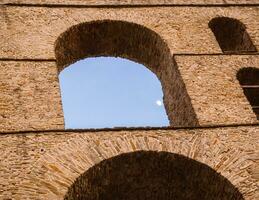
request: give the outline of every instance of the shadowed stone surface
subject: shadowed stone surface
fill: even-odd
[[[259,49],[258,5],[248,6],[212,6],[207,4],[248,3],[259,3],[258,0],[165,0],[161,1],[155,0],[99,0],[38,0],[37,4],[65,4],[60,6],[32,5],[0,5],[0,34],[1,38],[0,63],[0,199],[60,200],[66,198],[79,198],[74,190],[88,193],[87,198],[104,199],[103,194],[113,199],[115,194],[122,199],[166,199],[175,196],[181,199],[236,199],[255,200],[259,199],[258,183],[259,179],[259,132],[258,121],[236,77],[240,69],[250,67],[258,69],[259,65],[258,53],[249,52],[253,55],[227,55],[223,53],[212,31],[208,25],[211,20],[218,17],[235,19],[243,23],[255,48]],[[181,129],[161,129],[81,130],[63,131],[62,107],[59,93],[58,74],[65,66],[82,58],[99,55],[122,56],[144,64],[158,76],[162,84],[165,97],[164,102],[170,120],[177,125],[193,127]],[[136,4],[156,4],[167,3],[205,4],[197,6],[136,6]],[[238,24],[241,33],[234,37],[245,43],[245,48],[236,45],[234,49],[248,49],[247,36]],[[102,5],[135,4],[135,6],[68,6],[68,4]],[[33,0],[4,0],[4,2],[36,4]],[[156,151],[165,153],[144,152],[142,151]],[[207,126],[198,129],[196,125]],[[229,41],[224,40],[227,47]],[[57,57],[58,69],[55,61]]]
[[[254,6],[250,7],[235,6],[231,7],[199,7],[195,6],[183,7],[146,7],[124,8],[91,8],[55,7],[51,8],[47,7],[34,7],[2,6],[0,9],[1,16],[0,21],[1,26],[0,33],[2,40],[0,51],[0,56],[7,58],[53,59],[55,58],[54,48],[54,44],[59,35],[72,26],[83,23],[99,20],[115,20],[128,22],[138,24],[148,28],[160,35],[167,44],[172,54],[204,54],[222,53],[213,33],[208,25],[211,19],[219,16],[237,19],[243,23],[255,46],[259,49],[258,18],[258,7]]]
[[[256,115],[258,120],[259,120],[259,70],[258,68],[250,67],[246,67],[248,68],[243,68],[239,70],[237,74],[237,78],[240,84],[247,99],[252,107],[253,110]]]
[[[165,42],[157,33],[141,25],[124,21],[110,20],[104,20],[102,21],[95,21],[87,23],[82,23],[71,27],[59,36],[55,44],[55,51],[57,62],[59,72],[68,65],[78,60],[89,57],[102,56],[111,56],[127,58],[140,63],[149,68],[152,72],[156,74],[161,83],[164,95],[164,103],[171,126],[198,126],[197,118],[192,107],[190,98],[187,93],[184,83],[174,61],[167,44]]]
[[[259,139],[258,130],[258,126],[241,126],[239,127],[233,127],[190,129],[169,130],[165,129],[155,130],[131,130],[127,129],[121,130],[86,131],[44,132],[0,135],[0,158],[1,162],[0,169],[0,199],[12,198],[13,199],[38,199],[42,200],[51,199],[63,199],[69,188],[80,175],[85,173],[87,170],[101,162],[122,154],[138,151],[163,151],[182,155],[206,165],[213,169],[229,180],[242,194],[246,200],[255,200],[258,196],[259,165],[258,160]]]
[[[213,18],[209,23],[209,26],[213,32],[221,48],[225,53],[229,53],[233,52],[238,53],[251,52],[255,52],[257,51],[251,40],[251,39],[248,33],[247,33],[245,25],[243,23],[236,19],[225,17],[215,17],[217,18]]]
[[[105,199],[110,200],[157,200],[161,199],[166,200],[190,200],[243,200],[242,194],[225,178],[209,167],[204,164],[180,155],[164,152],[141,151],[137,152],[124,154],[105,160],[91,168],[79,177],[70,188],[64,200],[101,200]]]

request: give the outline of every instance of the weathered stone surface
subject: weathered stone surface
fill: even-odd
[[[56,66],[51,62],[14,62],[10,61],[6,62],[2,61],[0,64],[0,93],[1,91],[0,100],[0,131],[37,130],[59,129],[63,129],[64,127],[61,99]]]
[[[126,5],[155,5],[180,5],[178,4],[185,5],[192,4],[194,5],[199,4],[203,5],[212,4],[218,5],[233,4],[258,4],[259,2],[258,0],[40,0],[36,2],[38,3],[36,4],[55,4],[76,5]],[[35,4],[35,1],[31,0],[3,0],[5,4],[6,3],[15,3],[19,4],[24,3],[31,4]]]
[[[202,163],[215,170],[230,181],[242,194],[245,199],[253,200],[257,199],[258,193],[258,146],[259,126],[252,127],[229,127],[203,129],[181,130],[132,130],[89,132],[71,132],[27,133],[16,135],[0,135],[0,158],[1,162],[0,169],[1,184],[0,195],[1,200],[7,198],[18,199],[62,199],[67,192],[69,187],[82,173],[86,172],[89,168],[102,161],[124,153],[136,152],[141,150],[146,151],[159,151],[170,152],[188,157]]]
[[[154,56],[150,56],[156,60],[150,59],[147,64],[150,68],[158,77],[163,85],[164,101],[168,116],[171,122],[171,126],[197,126],[258,123],[256,116],[250,104],[245,96],[236,76],[238,71],[245,67],[252,67],[259,68],[259,55],[223,55],[205,56],[197,55],[193,56],[181,55],[174,56],[176,66],[170,59],[163,64],[160,62],[156,65],[152,65],[159,59]],[[58,80],[58,76],[57,67],[55,62],[24,62],[2,61],[0,64],[2,70],[0,74],[1,80],[0,117],[0,131],[33,130],[64,129],[64,127],[61,98]],[[140,51],[144,54],[131,55],[137,60],[153,53],[148,51]],[[154,52],[161,52],[161,58],[170,57],[160,43],[161,50]],[[150,50],[155,50],[151,45]]]
[[[181,155],[166,152],[148,151],[136,151],[138,152],[125,153],[100,162],[82,174],[76,180],[69,189],[64,200],[77,200],[81,199],[98,200],[106,199],[115,200],[119,200],[123,199],[132,200],[141,199],[145,200],[156,199],[170,200],[175,199],[186,200],[190,199],[195,200],[205,199],[218,200],[227,200],[231,199],[240,200],[244,200],[243,196],[234,185],[225,178],[208,166],[194,160]]]
[[[2,41],[0,52],[0,57],[11,58],[50,59],[55,59],[54,48],[54,44],[59,35],[72,26],[77,24],[99,20],[120,20],[138,24],[150,29],[160,35],[167,44],[172,54],[179,53],[193,53],[197,54],[206,53],[222,53],[213,33],[208,26],[211,19],[220,16],[224,16],[237,19],[244,23],[251,38],[256,48],[259,49],[259,41],[258,26],[259,11],[258,7],[169,7],[123,8],[57,8],[35,7],[16,7],[2,6],[1,11],[0,26],[1,24],[0,34]]]
[[[144,65],[148,68],[160,79],[164,93],[164,103],[171,126],[197,126],[198,122],[185,87],[185,85],[179,72],[176,66],[167,44],[163,41],[161,37],[153,31],[137,24],[120,21],[115,21],[106,20],[81,24],[73,26],[65,32],[56,40],[55,47],[56,60],[59,72],[67,66],[76,61],[87,57],[102,56],[112,56],[121,57],[133,60]]]
[[[247,67],[259,68],[259,55],[228,55],[216,56],[218,55],[210,56],[211,55],[203,56],[198,55],[196,56],[175,56],[176,62],[186,87],[186,89],[189,95],[199,123],[201,126],[206,125],[233,124],[258,123],[258,121],[255,114],[252,109],[250,104],[245,96],[237,78],[237,74],[240,69]]]
[[[239,199],[254,200],[259,199],[259,144],[259,128],[258,121],[236,78],[237,72],[244,67],[259,68],[258,52],[247,55],[240,54],[239,50],[259,49],[259,5],[233,6],[217,4],[259,4],[258,0],[162,0],[134,0],[90,1],[76,0],[41,0],[36,2],[31,0],[5,0],[0,2],[0,35],[1,41],[0,60],[0,199],[75,199],[87,190],[89,198],[97,199],[109,192],[124,195],[128,192],[127,198],[136,199],[143,193],[142,199],[158,199],[172,197],[187,198],[190,194],[192,199]],[[58,72],[68,65],[82,58],[102,55],[125,57],[144,64],[157,75],[163,86],[164,102],[172,125],[193,126],[185,129],[140,129],[64,131],[64,125],[58,80]],[[243,23],[248,34],[237,34],[242,41],[237,45],[223,45],[223,51],[225,46],[235,46],[234,50],[240,55],[227,55],[223,53],[212,31],[209,27],[209,22],[216,17],[226,17],[236,19]],[[88,49],[81,41],[88,41],[93,47]],[[109,34],[103,32],[98,23],[107,25],[105,29]],[[2,5],[6,3],[38,5]],[[180,186],[189,184],[188,191]],[[211,126],[199,129],[195,126]],[[153,185],[159,191],[154,194]],[[185,4],[197,4],[191,7]],[[178,180],[173,182],[167,178]],[[60,4],[54,6],[45,4]],[[123,182],[126,178],[128,185]],[[216,27],[214,32],[220,31]],[[250,35],[251,41],[247,42]],[[156,183],[152,185],[148,181]]]

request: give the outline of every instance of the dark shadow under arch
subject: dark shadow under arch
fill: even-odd
[[[259,121],[259,70],[258,68],[250,67],[246,67],[248,68],[243,68],[239,70],[237,74],[237,78],[242,88],[245,95],[258,119]]]
[[[163,98],[166,111],[171,125],[174,126],[198,126],[198,121],[196,115],[192,106],[190,98],[186,90],[185,85],[168,47],[164,40],[155,32],[141,25],[124,21],[108,20],[102,20],[83,23],[73,26],[59,36],[55,44],[55,51],[58,69],[60,71],[69,65],[81,59],[89,57],[106,56],[120,57],[129,59],[144,65],[152,71],[157,76],[161,83],[164,96]]]
[[[58,67],[60,71],[68,65],[78,60],[89,57],[104,56],[110,56],[126,58],[141,63],[147,67],[157,75],[159,76],[159,72],[168,65],[172,65],[172,58],[168,47],[158,34],[143,26],[133,23],[123,21],[107,20],[96,21],[79,24],[71,27],[58,38],[55,45],[55,51]]]
[[[219,44],[219,45],[224,53],[240,53],[251,52],[255,52],[257,51],[248,33],[247,33],[245,25],[243,23],[236,19],[225,17],[217,17],[212,19],[209,23],[210,28],[214,34]]]
[[[244,200],[242,194],[225,178],[211,168],[204,164],[181,155],[165,152],[143,151],[124,154],[105,160],[89,169],[79,177],[76,180],[69,189],[64,200],[141,200],[216,200]]]

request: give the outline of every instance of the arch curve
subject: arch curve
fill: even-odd
[[[236,19],[227,17],[215,17],[209,22],[209,26],[213,33],[214,33],[216,40],[217,40],[220,47],[224,53],[240,53],[251,52],[255,52],[257,51],[249,35],[246,30],[246,26],[240,21]]]
[[[58,37],[55,44],[55,52],[58,70],[61,71],[67,66],[81,59],[89,57],[106,56],[120,57],[129,59],[142,64],[148,68],[157,76],[161,83],[164,96],[163,99],[165,107],[171,126],[198,126],[198,120],[195,113],[190,99],[179,71],[168,46],[161,36],[152,30],[142,25],[124,21],[110,20],[100,20],[98,21],[86,22],[72,26]]]
[[[244,67],[246,68],[241,68],[237,73],[237,78],[239,82],[241,87],[243,90],[244,94],[246,97],[251,106],[251,107],[257,118],[259,121],[259,68],[251,67]]]
[[[58,67],[60,71],[67,66],[78,60],[89,57],[104,56],[110,56],[126,58],[140,63],[146,66],[157,75],[160,74],[158,68],[162,68],[172,64],[172,57],[169,48],[162,38],[155,32],[141,25],[125,21],[111,20],[99,20],[97,21],[87,22],[72,26],[66,31],[60,35],[55,44],[55,53]]]
[[[221,200],[229,200],[231,199],[240,200],[244,199],[241,193],[229,181],[214,170],[206,165],[181,155],[167,152],[145,151],[136,151],[138,152],[127,153],[116,156],[103,161],[92,167],[75,180],[69,189],[64,200],[95,200],[108,199],[117,200],[121,199],[128,200],[144,199],[152,200],[161,199],[165,200],[174,199],[179,199],[183,200],[187,199],[198,200],[204,199]]]

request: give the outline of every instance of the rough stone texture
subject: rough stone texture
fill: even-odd
[[[96,20],[120,20],[139,24],[154,31],[161,36],[163,40],[167,43],[171,53],[193,53],[197,54],[206,53],[222,53],[213,33],[208,25],[211,19],[220,16],[224,16],[240,20],[245,25],[253,43],[258,50],[259,48],[259,36],[258,32],[259,22],[259,7],[168,7],[124,8],[59,8],[33,7],[16,7],[2,6],[1,11],[0,26],[1,24],[0,34],[2,41],[0,52],[0,57],[5,58],[55,59],[54,44],[59,35],[72,26],[81,23]]]
[[[105,160],[91,168],[81,175],[77,179],[69,189],[65,198],[67,200],[82,200],[86,199],[93,200],[105,199],[110,200],[119,200],[123,199],[132,200],[140,199],[149,200],[161,199],[166,200],[178,199],[185,200],[191,199],[194,200],[206,199],[217,200],[228,200],[232,199],[239,200],[243,199],[242,194],[225,178],[209,167],[201,163],[178,154],[174,154],[166,152],[146,151],[137,151],[137,152],[122,154],[118,156]]]
[[[160,79],[164,93],[164,103],[171,126],[198,126],[198,121],[193,109],[183,81],[176,66],[169,49],[166,43],[162,40],[160,36],[151,30],[136,24],[119,21],[104,20],[88,23],[84,23],[73,26],[65,32],[56,40],[55,47],[56,58],[59,71],[78,60],[88,57],[103,56],[114,56],[127,58],[143,64],[156,74],[159,79]]]
[[[64,126],[62,109],[60,93],[56,66],[51,62],[46,62],[42,63],[36,62],[12,62],[0,61],[0,93],[1,91],[0,100],[0,131],[31,130],[64,129]]]
[[[215,55],[199,56],[201,55],[193,56],[180,55],[175,57],[179,70],[184,82],[189,95],[200,126],[207,125],[231,124],[258,123],[256,116],[241,87],[237,78],[237,74],[240,69],[247,67],[259,68],[259,55],[221,55],[219,56]]]
[[[200,162],[215,170],[230,181],[242,194],[244,199],[254,200],[259,198],[258,184],[259,182],[258,155],[258,126],[252,127],[230,127],[203,129],[183,130],[132,130],[89,132],[74,132],[26,133],[17,135],[13,134],[0,135],[0,148],[1,152],[0,157],[1,162],[0,169],[0,198],[3,199],[63,199],[70,186],[77,178],[91,167],[98,163],[109,158],[126,153],[140,151],[160,151],[169,152],[185,156],[193,160],[194,166],[196,161]],[[195,179],[195,172],[191,175]]]
[[[205,5],[209,4],[213,4],[217,5],[220,4],[224,5],[225,4],[258,4],[259,2],[258,0],[65,0],[67,1],[61,0],[38,0],[36,4],[56,4],[77,5],[126,5],[139,5],[146,4],[153,5],[151,4],[160,5],[174,5],[183,4],[181,5],[190,4],[201,4]],[[31,4],[35,4],[35,0],[3,0],[5,4],[6,3],[15,3],[19,4],[22,3]]]
[[[240,69],[247,67],[254,67],[259,69],[259,55],[225,55],[203,56],[199,55],[193,56],[179,55],[174,57],[177,64],[176,66],[170,59],[165,64],[159,63],[155,65],[157,58],[153,56],[150,56],[156,60],[149,60],[146,65],[157,75],[163,85],[164,101],[168,116],[171,122],[171,126],[198,126],[258,123],[256,116],[237,79],[237,74]],[[24,62],[2,61],[0,64],[2,70],[0,74],[1,80],[1,88],[2,94],[0,100],[0,131],[38,130],[59,129],[63,129],[64,125],[57,69],[55,62]],[[163,53],[163,57],[169,57],[166,53],[166,48],[162,49],[163,44],[159,42],[161,50],[154,52],[159,52]],[[139,53],[135,60],[142,58]],[[147,51],[143,56],[150,55]]]
[[[192,194],[191,199],[238,199],[255,200],[259,199],[259,144],[259,126],[254,113],[240,86],[236,76],[238,71],[245,66],[259,69],[258,52],[251,55],[224,55],[209,25],[212,19],[218,17],[227,17],[236,19],[243,23],[255,49],[259,49],[259,6],[212,6],[207,4],[224,4],[239,3],[258,4],[258,0],[196,0],[168,0],[160,1],[156,0],[144,1],[139,0],[123,1],[41,0],[36,4],[65,4],[57,6],[0,5],[0,61],[0,199],[47,199],[82,198],[73,191],[86,192],[96,200],[108,191],[118,192],[113,199],[128,192],[127,199],[165,199],[179,194],[182,199]],[[62,131],[64,127],[58,81],[58,72],[76,60],[91,56],[103,55],[118,56],[129,58],[144,64],[158,76],[163,86],[164,99],[169,119],[177,125],[194,127],[182,129],[138,129],[71,131]],[[204,6],[140,6],[136,4],[204,4]],[[0,4],[9,3],[36,3],[31,0],[3,0]],[[92,42],[91,52],[82,45],[82,41]],[[107,23],[104,29],[110,33],[103,38],[107,33],[97,23]],[[64,6],[68,4],[83,4],[92,6]],[[94,5],[114,5],[123,4],[127,6],[107,6],[99,7]],[[155,195],[152,185],[160,189]],[[189,183],[188,191],[181,187]],[[212,127],[194,128],[199,125]],[[128,177],[124,177],[122,172],[129,173]],[[169,181],[168,177],[177,181]],[[97,43],[102,49],[96,48]],[[247,41],[247,35],[242,41]]]

